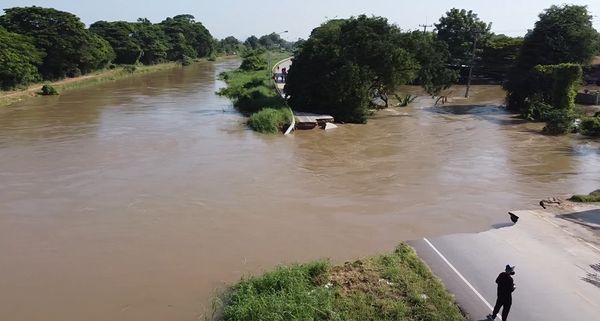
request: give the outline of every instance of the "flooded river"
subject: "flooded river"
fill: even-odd
[[[215,76],[238,65],[235,61],[216,63],[202,63],[183,69],[175,69],[71,91],[57,97],[31,99],[0,110],[0,321],[197,320],[209,305],[215,292],[246,274],[267,270],[280,263],[328,257],[338,261],[392,249],[399,241],[449,233],[482,231],[507,220],[507,210],[532,208],[542,197],[588,192],[600,186],[600,143],[577,137],[549,137],[538,134],[541,124],[525,124],[492,104],[499,92],[481,93],[482,106],[432,108],[430,98],[422,98],[411,107],[378,114],[368,125],[345,125],[333,131],[302,131],[290,137],[258,135],[246,129],[229,101],[214,94],[223,84]]]

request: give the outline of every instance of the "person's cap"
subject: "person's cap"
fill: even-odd
[[[505,268],[505,271],[508,272],[513,272],[515,267],[516,266],[512,266],[509,264],[507,264]]]

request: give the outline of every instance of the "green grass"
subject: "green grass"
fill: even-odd
[[[291,114],[289,109],[285,108],[277,109],[269,108],[265,108],[251,115],[247,123],[250,128],[258,132],[271,134],[275,133],[280,132],[288,125],[292,122],[291,118]]]
[[[275,133],[282,130],[285,124],[289,124],[291,120],[289,120],[288,111],[285,101],[279,96],[275,89],[271,79],[271,72],[267,70],[267,65],[265,62],[259,70],[245,70],[239,69],[221,74],[221,78],[229,85],[218,93],[229,98],[233,101],[235,107],[242,113],[250,117],[248,124],[250,128],[262,133]],[[288,53],[276,52],[278,53],[271,53],[271,60],[272,64],[289,57]],[[261,60],[266,62],[268,53],[264,53]]]
[[[575,202],[600,202],[600,194],[595,194],[597,195],[574,195],[568,200]]]
[[[361,320],[403,320],[466,321],[465,317],[441,283],[408,245],[400,244],[393,253],[376,256],[338,266],[331,266],[327,261],[319,261],[307,264],[280,267],[259,277],[247,277],[234,287],[226,298],[220,320],[226,321],[281,320]]]

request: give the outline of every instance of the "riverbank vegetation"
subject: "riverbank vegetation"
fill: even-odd
[[[280,320],[429,320],[450,321],[467,320],[440,282],[409,246],[401,244],[394,252],[351,262],[338,266],[332,266],[328,261],[318,261],[306,264],[279,267],[274,271],[265,273],[263,276],[246,278],[236,285],[224,299],[221,321]]]
[[[600,190],[596,190],[587,195],[574,195],[568,200],[575,202],[580,202],[584,203],[593,202],[600,202]]]
[[[540,14],[534,28],[524,38],[493,34],[490,29],[491,23],[481,21],[475,12],[453,8],[440,18],[433,32],[402,32],[397,26],[389,24],[385,18],[360,16],[347,19],[331,19],[313,30],[308,40],[302,43],[295,52],[293,65],[289,72],[286,92],[290,97],[289,102],[295,110],[333,114],[337,121],[364,123],[374,110],[388,106],[388,95],[404,84],[417,84],[423,86],[430,95],[443,95],[441,91],[454,83],[502,83],[507,92],[507,107],[529,120],[546,122],[545,134],[562,134],[578,130],[584,135],[597,136],[598,117],[585,117],[574,111],[574,99],[582,81],[582,73],[589,69],[592,57],[600,54],[600,34],[593,28],[592,17],[585,6],[562,5],[550,7]]]
[[[234,53],[244,45],[231,36],[221,40],[214,39],[208,30],[191,15],[185,14],[169,17],[159,23],[153,23],[142,17],[135,22],[117,21],[98,21],[86,28],[77,16],[70,13],[50,8],[33,6],[4,9],[5,13],[0,18],[0,91],[23,89],[34,83],[59,81],[63,79],[88,75],[98,71],[119,69],[135,71],[141,67],[173,62],[187,65],[202,57],[213,60],[219,55]]]
[[[402,33],[399,28],[381,17],[368,17],[363,15],[355,18],[330,20],[314,30],[309,38],[294,55],[293,64],[290,69],[285,90],[290,97],[288,102],[296,110],[330,114],[338,121],[346,122],[365,123],[372,110],[387,107],[389,103],[388,97],[400,86],[412,82],[417,82],[425,87],[432,95],[453,83],[457,73],[447,68],[449,56],[447,46],[438,40],[434,34],[425,34],[418,32]]]
[[[38,81],[52,81],[85,75],[98,70],[113,68],[117,65],[151,65],[173,61],[183,62],[201,57],[207,57],[214,52],[214,40],[209,31],[191,15],[179,15],[155,24],[146,19],[140,19],[136,22],[119,21],[115,22],[99,21],[93,24],[87,29],[77,16],[70,13],[53,9],[33,6],[34,7],[18,7],[6,9],[4,15],[0,16],[0,40],[0,71],[0,89],[5,90],[19,88]]]
[[[547,123],[544,132],[550,134],[564,134],[577,130],[576,119],[582,117],[574,111],[576,93],[582,82],[582,70],[590,64],[592,56],[599,53],[600,36],[592,24],[592,17],[585,6],[564,5],[550,7],[541,14],[533,29],[525,38],[516,61],[509,73],[504,87],[507,91],[507,107],[511,110],[520,112],[524,118],[534,121],[543,121]],[[580,127],[583,135],[594,135],[594,118],[582,121],[585,125]]]
[[[221,78],[226,82],[228,86],[220,91],[219,94],[230,98],[237,109],[244,114],[250,117],[248,124],[252,129],[262,133],[273,133],[284,130],[291,122],[291,116],[285,101],[277,92],[274,86],[271,76],[271,72],[268,68],[268,60],[278,61],[290,56],[288,52],[281,51],[275,52],[268,52],[262,49],[255,50],[246,50],[242,55],[243,59],[240,67],[236,70],[222,73]]]

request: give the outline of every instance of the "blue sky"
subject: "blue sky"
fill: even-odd
[[[79,16],[88,25],[99,20],[119,20],[134,21],[139,17],[145,17],[154,22],[159,22],[166,17],[182,13],[192,14],[208,28],[215,37],[220,38],[232,35],[242,40],[253,34],[258,36],[272,32],[290,31],[282,37],[291,40],[308,37],[311,30],[329,18],[343,18],[360,14],[384,16],[405,30],[418,29],[420,24],[436,22],[448,9],[454,7],[474,10],[485,21],[493,23],[492,31],[512,35],[524,35],[528,28],[532,28],[540,12],[551,5],[564,3],[564,1],[522,0],[501,0],[497,1],[479,0],[420,0],[416,1],[394,0],[370,0],[366,1],[344,0],[253,0],[172,0],[168,1],[146,0],[103,0],[99,1],[73,0],[0,0],[0,8],[35,5],[55,8],[71,12]],[[590,11],[594,16],[594,27],[600,31],[600,0],[567,1],[567,3],[588,5]]]

